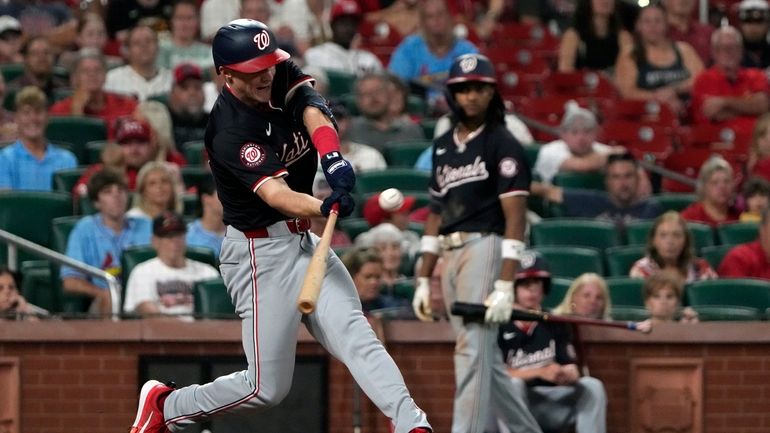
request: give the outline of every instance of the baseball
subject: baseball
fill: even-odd
[[[381,208],[386,211],[390,212],[394,211],[398,209],[402,206],[404,201],[404,197],[401,191],[395,188],[390,188],[381,192],[379,196],[378,203]]]

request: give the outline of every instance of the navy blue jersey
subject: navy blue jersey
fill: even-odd
[[[496,125],[489,128],[485,125],[468,135],[464,143],[460,143],[456,136],[454,128],[435,140],[433,147],[433,168],[429,191],[432,197],[431,211],[441,215],[442,223],[439,232],[445,234],[458,231],[503,233],[505,228],[505,220],[499,198],[514,195],[528,195],[531,177],[523,148],[503,125]]]
[[[572,336],[566,324],[549,322],[535,322],[526,330],[519,328],[513,321],[500,325],[498,336],[498,345],[502,352],[503,359],[507,366],[514,369],[521,369],[541,367],[554,363],[564,365],[577,363],[576,354],[572,341]],[[547,384],[548,382],[538,379],[532,384]]]
[[[270,178],[283,178],[292,190],[312,195],[312,184],[316,172],[318,155],[304,126],[296,124],[284,110],[286,97],[290,90],[312,79],[288,61],[276,66],[276,73],[273,85],[271,103],[258,107],[249,106],[237,99],[227,87],[223,89],[211,113],[205,136],[205,143],[210,165],[224,213],[224,223],[242,231],[264,227],[289,217],[272,208],[256,194],[257,189]]]

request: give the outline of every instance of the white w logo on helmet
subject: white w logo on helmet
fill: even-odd
[[[261,32],[256,34],[253,39],[254,42],[260,50],[263,50],[270,45],[270,36],[266,30],[262,30]]]
[[[460,68],[463,73],[468,73],[475,70],[477,66],[477,58],[474,56],[468,56],[460,61]]]

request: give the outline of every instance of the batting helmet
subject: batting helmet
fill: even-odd
[[[543,288],[544,294],[548,294],[550,290],[551,280],[551,274],[547,264],[543,257],[537,254],[529,252],[524,253],[519,262],[519,268],[515,276],[515,284],[522,280],[536,278],[541,279],[543,283]]]
[[[237,19],[232,21],[218,30],[212,42],[212,50],[215,67],[218,75],[222,66],[244,73],[256,73],[291,58],[289,54],[278,47],[276,38],[271,30],[263,23],[255,20],[245,19]]]
[[[466,54],[458,57],[454,60],[450,68],[448,78],[446,84],[449,86],[460,83],[467,82],[482,82],[496,85],[497,81],[494,67],[490,60],[485,56],[480,54]]]

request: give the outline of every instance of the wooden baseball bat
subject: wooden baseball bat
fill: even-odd
[[[651,328],[639,327],[637,322],[627,321],[612,321],[573,316],[567,316],[557,315],[541,311],[516,309],[514,308],[511,316],[511,320],[554,322],[570,323],[580,325],[589,325],[619,328],[647,333],[651,332]],[[451,314],[462,316],[467,320],[476,321],[483,321],[485,316],[486,306],[480,304],[457,302],[453,302],[451,309]]]
[[[298,310],[304,314],[308,314],[314,311],[325,273],[328,254],[337,218],[338,208],[338,204],[334,203],[320,240],[311,258],[302,286],[298,299]]]

